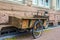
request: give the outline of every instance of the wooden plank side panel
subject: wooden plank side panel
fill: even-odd
[[[22,29],[30,28],[28,27],[29,23],[29,20],[28,19],[24,20],[26,19],[22,20]]]
[[[20,22],[21,24],[20,19],[14,17],[10,17],[9,20],[9,24],[14,26],[18,28],[21,28]]]
[[[30,28],[32,28],[34,24],[34,23],[36,20],[37,19],[32,19],[34,20],[31,20],[30,24]]]

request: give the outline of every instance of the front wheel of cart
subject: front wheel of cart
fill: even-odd
[[[34,39],[38,38],[42,35],[43,29],[42,23],[39,19],[39,21],[36,21],[33,26],[32,31],[32,35]]]

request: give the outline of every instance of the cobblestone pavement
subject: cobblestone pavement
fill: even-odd
[[[17,40],[60,40],[60,26],[59,28],[55,28],[51,30],[44,31],[42,36],[40,38],[34,39],[33,39],[32,35],[28,33],[20,36],[21,37],[17,37],[16,36]]]

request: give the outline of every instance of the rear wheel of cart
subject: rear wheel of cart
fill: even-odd
[[[38,38],[42,35],[43,29],[42,22],[39,20],[35,22],[32,29],[32,35],[34,39]]]
[[[14,26],[11,26],[7,27],[3,27],[1,30],[1,36],[2,36],[14,33],[18,32],[17,28],[14,27]]]

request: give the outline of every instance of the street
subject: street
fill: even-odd
[[[16,36],[17,40],[60,40],[60,27],[56,28],[55,28],[51,30],[44,31],[43,34],[40,38],[34,39],[33,38],[31,35],[32,34],[26,34],[22,36],[18,37],[17,38]]]
[[[22,35],[15,36],[13,37],[12,35],[12,38],[4,39],[7,40],[11,40],[9,39],[16,40],[60,40],[60,27],[54,27],[56,28],[51,28],[44,30],[44,31],[41,37],[36,39],[33,39],[32,34],[28,32],[29,33],[20,34]],[[7,37],[9,37],[8,35]]]

